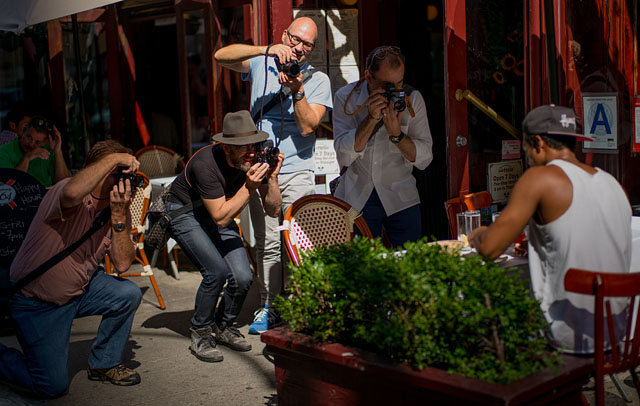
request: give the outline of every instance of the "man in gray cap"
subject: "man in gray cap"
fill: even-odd
[[[189,160],[184,170],[172,184],[166,203],[167,211],[171,212],[193,205],[191,209],[175,217],[169,225],[169,233],[179,244],[194,265],[198,267],[203,278],[196,295],[195,311],[191,321],[191,351],[198,359],[208,362],[222,361],[223,355],[216,347],[216,341],[238,351],[249,351],[252,347],[232,324],[240,311],[252,281],[252,273],[239,231],[234,219],[247,204],[254,193],[258,191],[266,212],[270,216],[276,217],[280,214],[281,200],[278,176],[284,157],[281,152],[272,164],[256,162],[257,144],[267,139],[268,133],[257,130],[248,110],[225,115],[222,132],[212,138],[219,143],[201,148]],[[226,288],[216,312],[216,304],[226,281]]]
[[[541,308],[549,325],[550,342],[555,347],[568,353],[592,353],[594,337],[593,324],[593,297],[569,293],[564,288],[564,277],[570,267],[602,272],[624,273],[629,272],[631,256],[631,208],[624,190],[614,177],[600,169],[584,164],[575,157],[574,150],[577,141],[593,141],[577,132],[578,119],[572,109],[548,104],[532,110],[523,121],[523,147],[530,167],[516,183],[507,205],[492,225],[474,230],[469,236],[470,243],[481,255],[496,258],[517,238],[528,223],[529,253],[529,267],[533,292],[541,304]],[[612,302],[617,337],[623,337],[625,301]]]

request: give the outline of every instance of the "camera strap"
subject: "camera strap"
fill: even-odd
[[[252,116],[253,121],[257,124],[261,121],[262,116],[278,104],[285,100],[291,93],[291,89],[288,87],[282,86],[280,90],[258,111]],[[302,83],[305,84],[311,78],[313,73],[312,70],[306,70],[302,72]]]
[[[94,220],[92,225],[81,238],[57,254],[50,258],[13,285],[10,287],[10,296],[18,292],[27,285],[49,270],[77,249],[90,237],[99,229],[103,227],[110,219],[111,211],[110,207],[108,206],[100,212],[98,216]]]

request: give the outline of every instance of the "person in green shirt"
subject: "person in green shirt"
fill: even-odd
[[[69,177],[70,173],[63,156],[61,148],[61,133],[45,119],[41,117],[33,117],[27,124],[21,136],[0,147],[0,168],[14,168],[28,173],[36,178],[43,186],[48,187],[62,179]]]

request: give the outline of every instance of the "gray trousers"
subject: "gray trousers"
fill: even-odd
[[[281,219],[293,202],[304,196],[315,193],[315,177],[313,171],[303,171],[287,174],[282,174],[278,176],[282,200],[281,216],[276,219],[265,214],[259,195],[254,192],[249,203],[249,209],[256,242],[256,261],[258,269],[258,285],[261,296],[261,304],[271,305],[276,295],[282,291],[283,278],[281,232],[276,229],[281,223]]]

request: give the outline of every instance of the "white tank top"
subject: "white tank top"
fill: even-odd
[[[563,160],[554,160],[547,165],[555,165],[562,169],[573,185],[573,198],[570,206],[559,218],[545,225],[539,225],[532,218],[529,222],[529,264],[533,293],[539,301],[546,320],[550,323],[549,330],[552,345],[568,353],[590,353],[594,351],[593,315],[594,296],[569,293],[564,289],[564,278],[568,268],[577,268],[594,271],[617,273],[629,272],[631,255],[631,207],[624,191],[614,177],[598,168],[596,173],[592,175],[575,165]],[[612,312],[615,316],[616,338],[622,340],[625,328],[626,299],[612,300]]]

